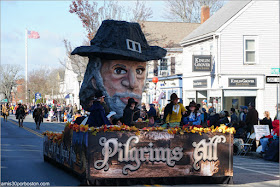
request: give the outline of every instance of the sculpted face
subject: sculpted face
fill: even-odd
[[[142,91],[144,86],[146,75],[146,62],[142,62],[125,60],[110,60],[106,61],[102,61],[101,74],[103,81],[104,86],[109,96],[115,100],[120,100],[125,106],[129,98],[133,98],[139,103],[141,99]]]

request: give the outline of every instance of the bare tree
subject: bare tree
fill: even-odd
[[[153,12],[152,12],[151,8],[146,6],[146,2],[145,1],[141,1],[137,0],[135,4],[133,9],[132,10],[132,16],[130,20],[131,21],[140,23],[147,20],[152,17]]]
[[[65,68],[69,68],[66,63],[67,60],[70,60],[72,66],[72,70],[79,76],[82,76],[83,78],[83,75],[86,69],[88,62],[88,57],[84,57],[77,55],[71,55],[71,53],[73,50],[73,48],[70,42],[66,39],[63,40],[66,51],[67,59],[63,61],[61,59],[60,62]]]
[[[196,23],[200,23],[201,11],[201,7],[205,5],[209,6],[210,10],[210,15],[211,15],[218,10],[224,5],[224,0],[168,0],[165,5],[166,9],[165,14],[163,17],[173,21],[185,22]]]
[[[29,99],[34,99],[35,95],[37,92],[41,93],[43,97],[46,95],[60,95],[60,86],[59,73],[63,72],[65,70],[61,68],[51,69],[45,69],[41,68],[43,69],[33,70],[30,74],[29,72],[28,83],[28,89],[30,90],[31,98]]]
[[[98,2],[94,1],[89,2],[88,0],[75,0],[71,3],[69,12],[77,15],[82,22],[83,26],[87,32],[87,39],[84,43],[84,45],[89,45],[89,41],[94,37],[97,31],[103,20],[109,19],[120,20],[124,20],[136,22],[139,22],[141,26],[143,26],[142,22],[152,17],[152,12],[151,8],[147,7],[145,1],[141,1],[137,0],[132,8],[126,8],[118,4],[118,1],[114,0],[104,0],[102,6],[98,6]],[[83,57],[76,55],[71,55],[73,48],[70,41],[68,39],[64,39],[64,43],[66,51],[67,57],[64,61],[60,60],[60,62],[65,68],[69,68],[66,66],[67,60],[71,61],[72,68],[74,72],[79,76],[83,76],[88,62],[88,57]]]
[[[0,91],[8,101],[11,99],[11,94],[13,87],[14,87],[18,84],[15,82],[21,78],[20,74],[19,76],[20,68],[20,67],[16,65],[12,65],[8,64],[6,65],[1,65],[0,68],[0,73],[1,77],[0,82]]]

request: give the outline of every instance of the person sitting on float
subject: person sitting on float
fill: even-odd
[[[150,109],[147,114],[148,114],[149,124],[149,126],[152,126],[150,127],[154,126],[157,119],[157,112],[155,108],[155,104],[150,104]]]
[[[128,101],[128,103],[125,108],[123,112],[123,123],[126,125],[130,126],[132,122],[132,121],[136,121],[140,116],[140,109],[139,109],[136,107],[138,103],[138,102],[135,101],[134,98],[129,98]]]
[[[93,102],[90,108],[89,109],[90,114],[88,120],[86,124],[89,124],[89,127],[95,126],[93,127],[99,127],[103,125],[111,125],[111,124],[107,118],[105,114],[105,110],[101,103],[100,102],[102,99],[103,98],[105,97],[101,91],[98,91],[95,95]]]
[[[183,124],[187,126],[191,126],[194,125],[199,127],[203,127],[201,126],[201,122],[200,113],[198,112],[199,108],[195,102],[193,101],[191,101],[189,105],[189,106],[186,107],[187,109],[186,117],[183,117]]]
[[[172,93],[169,101],[172,101],[165,107],[164,112],[164,116],[165,124],[161,127],[173,127],[180,126],[181,121],[183,113],[184,115],[186,111],[184,105],[178,102],[179,99],[176,93]]]

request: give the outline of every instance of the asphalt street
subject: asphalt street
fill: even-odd
[[[1,181],[3,186],[3,182],[47,182],[47,185],[56,186],[78,186],[81,182],[72,175],[61,169],[56,167],[50,163],[44,162],[42,149],[43,145],[43,136],[41,133],[47,130],[57,132],[61,132],[64,128],[64,123],[48,122],[41,123],[41,130],[36,130],[35,124],[31,116],[27,116],[24,122],[24,128],[19,128],[15,118],[12,114],[9,118],[8,122],[4,122],[2,117],[1,120]],[[247,157],[239,156],[234,156],[234,161],[233,165],[234,173],[234,186],[279,186],[279,163],[266,161],[261,158],[246,156]]]
[[[79,180],[63,170],[52,165],[48,163],[43,161],[43,135],[41,135],[42,132],[48,130],[59,131],[61,132],[64,128],[64,124],[50,123],[44,122],[41,126],[41,131],[36,130],[35,124],[31,116],[27,116],[23,124],[25,128],[19,128],[13,115],[8,122],[4,122],[3,118],[1,118],[1,182],[40,182],[48,182],[52,186],[76,186],[80,184]]]

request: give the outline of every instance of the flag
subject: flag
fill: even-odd
[[[39,39],[40,37],[38,32],[32,31],[27,31],[28,35],[28,38]]]

